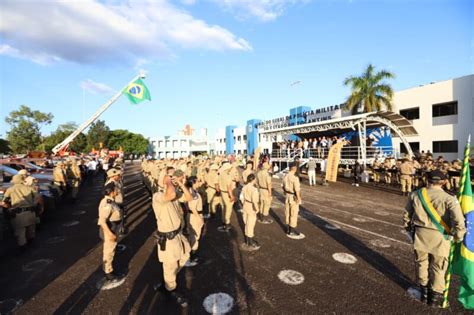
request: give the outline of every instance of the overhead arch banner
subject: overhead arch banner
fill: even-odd
[[[336,182],[337,180],[338,167],[340,162],[341,151],[344,144],[342,141],[332,145],[329,151],[327,160],[326,169],[326,179],[327,181]]]

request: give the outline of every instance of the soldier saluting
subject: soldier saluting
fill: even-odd
[[[190,245],[187,238],[181,233],[184,225],[184,214],[180,202],[187,202],[192,201],[193,197],[185,186],[185,177],[184,172],[180,170],[175,170],[172,176],[166,175],[163,180],[164,187],[164,191],[158,191],[153,196],[153,208],[157,222],[157,230],[156,235],[158,246],[158,258],[162,265],[163,269],[164,287],[160,284],[154,287],[164,290],[165,293],[183,307],[187,307],[187,299],[176,291],[177,285],[176,278],[178,273],[188,260],[190,256]]]
[[[446,176],[441,170],[433,170],[428,175],[428,187],[412,192],[409,196],[404,215],[404,225],[408,232],[413,236],[417,279],[422,295],[421,301],[436,307],[441,307],[443,300],[443,294],[445,287],[445,276],[448,266],[448,259],[452,240],[456,242],[461,242],[466,232],[464,217],[457,199],[445,192],[442,188],[446,183]]]

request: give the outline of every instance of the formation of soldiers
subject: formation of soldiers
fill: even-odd
[[[244,232],[245,240],[241,247],[243,251],[255,251],[261,247],[255,237],[255,223],[271,224],[270,211],[272,200],[272,187],[271,164],[265,160],[259,162],[251,160],[245,163],[241,161],[234,161],[221,157],[211,159],[203,158],[156,160],[146,160],[142,162],[143,182],[152,195],[152,204],[157,224],[156,238],[158,246],[158,259],[162,263],[164,283],[156,286],[183,307],[187,305],[187,299],[177,291],[176,277],[182,267],[192,267],[201,261],[197,253],[202,229],[206,219],[216,219],[220,209],[222,223],[217,230],[225,234],[231,230],[231,218],[235,211],[240,212],[245,224]],[[294,239],[301,239],[305,236],[296,229],[301,198],[299,179],[296,175],[297,163],[290,165],[290,171],[283,181],[283,188],[285,195],[285,215],[287,227],[287,236]],[[246,169],[241,173],[239,169],[243,163]]]
[[[428,181],[428,174],[434,170],[439,170],[443,172],[447,178],[444,188],[449,191],[458,192],[460,181],[460,174],[462,167],[462,163],[459,159],[449,162],[440,157],[434,160],[431,155],[421,157],[414,157],[411,159],[405,158],[397,160],[391,157],[385,159],[383,162],[375,161],[368,170],[375,184],[395,185],[399,185],[401,189],[402,194],[407,196],[412,190],[420,188],[427,185]]]

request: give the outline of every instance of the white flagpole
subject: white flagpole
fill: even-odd
[[[56,154],[68,145],[83,131],[89,126],[106,110],[122,95],[122,91],[132,83],[140,78],[145,78],[145,74],[141,73],[136,76],[123,88],[116,93],[111,99],[101,106],[97,112],[86,121],[77,129],[70,135],[60,143],[52,149],[53,154]]]

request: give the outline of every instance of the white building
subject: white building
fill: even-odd
[[[152,157],[157,159],[168,158],[180,158],[205,153],[210,155],[212,147],[207,137],[207,132],[202,131],[200,136],[192,135],[184,135],[181,133],[175,136],[162,136],[154,137],[149,139],[149,153]]]
[[[466,142],[469,134],[474,135],[474,75],[466,76],[445,81],[436,82],[396,92],[393,101],[395,106],[394,110],[411,121],[420,136],[407,138],[414,151],[431,151],[435,157],[440,155],[449,160],[462,158]],[[404,150],[398,138],[393,138],[394,146]]]

